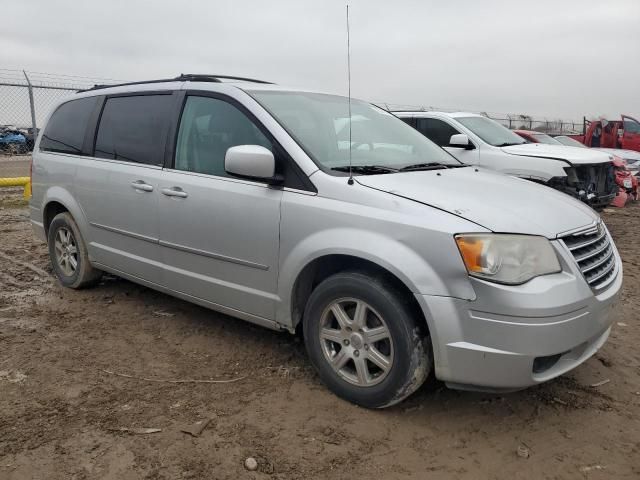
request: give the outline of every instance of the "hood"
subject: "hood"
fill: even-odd
[[[554,239],[558,234],[589,225],[598,220],[598,216],[591,208],[567,195],[547,187],[525,180],[496,173],[487,170],[468,167],[432,171],[419,171],[379,175],[357,176],[356,180],[361,185],[435,207],[473,222],[494,232],[540,235]]]
[[[504,152],[514,155],[535,157],[550,158],[566,161],[572,165],[604,163],[612,160],[612,156],[607,153],[595,150],[585,148],[568,146],[535,143],[531,144],[525,144],[502,147]]]
[[[631,150],[622,149],[600,148],[596,148],[595,150],[601,151],[606,153],[620,157],[629,162],[635,162],[640,161],[640,152],[635,151]]]

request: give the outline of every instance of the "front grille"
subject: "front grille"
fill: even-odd
[[[574,257],[582,274],[589,285],[594,289],[598,290],[603,288],[610,283],[614,276],[615,272],[615,256],[613,246],[610,237],[603,225],[600,223],[594,228],[588,231],[562,237],[563,241]]]

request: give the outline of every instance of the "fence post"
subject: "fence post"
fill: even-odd
[[[33,92],[33,88],[29,78],[25,71],[23,69],[23,73],[26,79],[28,87],[28,92],[30,104],[31,117],[32,123],[33,134],[34,142],[37,135],[36,125],[35,106]]]

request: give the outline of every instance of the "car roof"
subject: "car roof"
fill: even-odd
[[[189,88],[196,90],[212,90],[219,91],[228,88],[235,88],[245,91],[274,91],[301,92],[327,94],[332,93],[318,91],[310,89],[283,86],[264,81],[247,78],[218,75],[183,74],[172,79],[149,80],[112,85],[97,85],[89,89],[78,91],[77,98],[100,95],[114,95],[118,94],[151,91],[176,90],[184,88],[185,84],[190,84]]]

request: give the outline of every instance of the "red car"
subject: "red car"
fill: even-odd
[[[612,200],[610,205],[621,208],[624,207],[629,200],[638,200],[639,195],[638,190],[638,177],[634,176],[627,166],[626,162],[622,159],[618,157],[613,157],[615,158],[612,162],[614,168],[616,183],[619,187],[619,190],[614,199]]]
[[[610,148],[640,151],[640,122],[637,120],[627,115],[622,115],[620,120],[597,120],[591,121],[584,119],[582,135],[571,135],[571,137],[590,147]]]
[[[538,143],[558,145],[562,145],[562,144],[550,136],[544,133],[535,131],[527,130],[514,130],[515,133],[526,140],[530,143]]]

